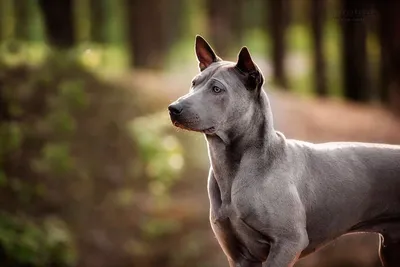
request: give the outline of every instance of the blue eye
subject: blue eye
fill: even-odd
[[[217,86],[213,86],[212,89],[213,92],[215,93],[219,93],[223,90]]]

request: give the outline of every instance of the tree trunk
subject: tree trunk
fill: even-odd
[[[394,21],[393,11],[389,2],[385,1],[379,1],[378,5],[379,19],[379,31],[380,53],[380,87],[379,94],[381,102],[388,103],[388,92],[390,81],[390,61],[391,39],[391,34],[393,31],[394,25]]]
[[[11,37],[11,30],[10,24],[12,24],[12,15],[10,14],[12,11],[12,4],[11,0],[0,0],[0,43]]]
[[[168,5],[164,8],[166,8],[166,15],[164,19],[165,20],[163,24],[164,25],[163,30],[163,34],[165,39],[166,49],[170,49],[183,35],[183,26],[182,21],[183,15],[182,15],[184,4],[184,0],[168,0]]]
[[[225,57],[228,51],[228,46],[230,42],[231,38],[231,30],[229,30],[229,21],[228,17],[230,5],[227,5],[227,0],[222,0],[218,1],[212,0],[206,0],[209,23],[210,38],[213,45],[218,55]]]
[[[32,4],[34,4],[33,1],[29,0],[14,0],[15,20],[15,36],[17,40],[24,41],[28,41],[32,40],[33,32],[32,25],[34,25]]]
[[[45,30],[47,38],[49,44],[55,47],[64,49],[73,47],[76,42],[75,30],[74,32],[73,0],[39,0],[39,4],[43,15]]]
[[[236,49],[241,46],[241,40],[243,33],[243,7],[244,3],[243,0],[222,0],[218,1],[212,0],[207,0],[207,8],[209,20],[209,25],[211,41],[218,55],[226,57],[231,47]]]
[[[344,88],[344,94],[346,98],[353,101],[364,102],[368,101],[370,97],[370,91],[368,87],[367,73],[366,39],[367,35],[365,17],[362,12],[354,12],[358,10],[365,10],[362,0],[342,0],[342,5],[343,15],[341,18],[343,49],[342,53]]]
[[[320,96],[327,96],[328,92],[326,82],[326,76],[325,59],[323,51],[323,33],[325,18],[326,4],[325,0],[312,0],[311,5],[311,13],[313,41],[314,49],[313,48],[314,56],[314,62],[315,72],[314,79],[315,92]]]
[[[269,5],[266,6],[268,12],[268,16],[269,20],[267,23],[270,31],[270,37],[272,44],[272,54],[273,74],[273,78],[274,82],[285,89],[287,89],[287,78],[284,64],[286,51],[285,42],[285,31],[288,21],[288,7],[289,3],[288,0],[269,0]]]
[[[159,0],[148,0],[144,1],[138,0],[125,0],[128,8],[128,19],[129,43],[131,55],[131,63],[133,67],[150,68],[158,68],[162,67],[166,50],[165,47],[165,41],[163,28],[163,24],[165,13],[163,9],[164,4],[166,3],[165,0],[157,1]]]
[[[0,45],[6,38],[6,22],[5,5],[6,0],[0,0]]]
[[[91,40],[97,43],[107,43],[108,39],[108,35],[107,35],[109,23],[110,23],[108,14],[109,15],[107,3],[107,0],[90,0],[90,9],[91,27],[90,25],[91,33]]]
[[[383,102],[388,104],[391,109],[396,113],[400,115],[400,3],[395,1],[377,1],[377,7],[379,15],[379,38],[381,47],[380,78],[380,97]]]
[[[231,5],[232,7],[229,18],[231,25],[233,37],[233,43],[235,47],[235,48],[239,48],[244,45],[242,43],[246,26],[245,16],[244,11],[245,1],[243,0],[234,0]]]

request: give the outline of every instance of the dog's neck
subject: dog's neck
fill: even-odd
[[[268,99],[264,91],[261,90],[260,99],[250,111],[251,120],[247,120],[248,124],[237,125],[233,131],[235,134],[228,132],[218,133],[215,135],[206,135],[210,160],[212,169],[220,190],[222,203],[230,203],[232,184],[236,177],[242,162],[249,154],[252,157],[264,157],[271,151],[271,147],[276,143],[278,137],[273,127],[272,115]]]

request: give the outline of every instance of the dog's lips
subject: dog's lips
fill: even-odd
[[[184,126],[186,125],[182,124],[175,120],[174,122],[173,120],[173,125],[177,127],[182,129],[191,131],[200,132],[206,134],[211,134],[215,133],[215,126],[211,127],[201,130],[194,128],[188,127],[190,126]]]
[[[177,121],[173,121],[173,125],[179,128],[185,128],[184,125],[181,124]]]
[[[185,124],[179,123],[179,122],[175,120],[174,122],[173,120],[173,125],[179,128],[191,131],[195,131],[195,130],[189,127],[184,125]]]

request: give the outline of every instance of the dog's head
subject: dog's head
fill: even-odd
[[[193,78],[189,93],[179,98],[168,107],[171,119],[174,125],[188,130],[202,132],[208,135],[212,135],[221,131],[225,132],[245,121],[248,121],[251,111],[258,100],[264,79],[261,72],[257,66],[253,61],[247,48],[243,47],[238,54],[238,58],[236,63],[223,60],[217,56],[208,43],[200,36],[196,36],[195,47],[195,51],[199,64],[200,73]]]

